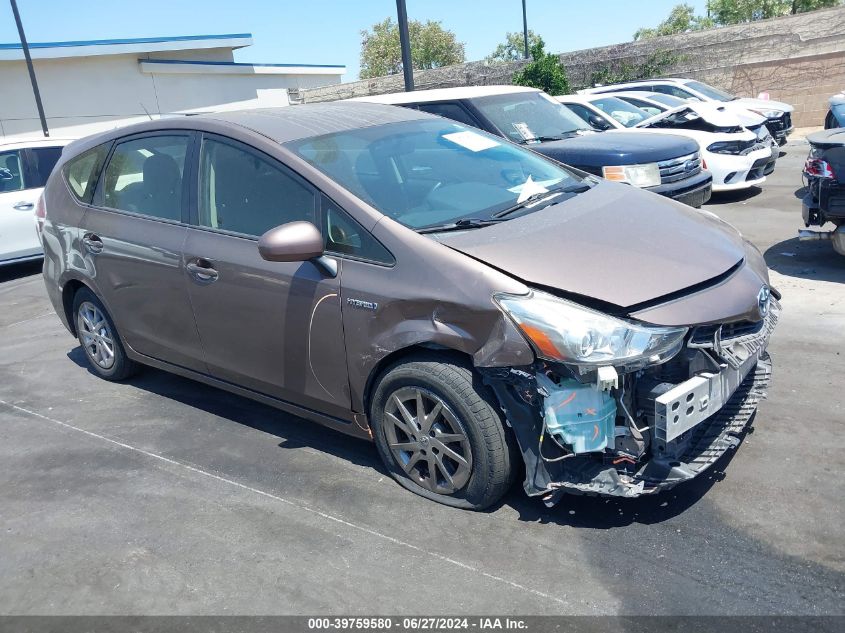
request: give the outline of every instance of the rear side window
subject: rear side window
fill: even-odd
[[[183,175],[190,136],[158,135],[149,137],[134,139],[117,144],[104,172],[102,188],[102,204],[109,208],[141,214],[157,218],[178,221],[182,220]]]
[[[0,193],[13,192],[25,189],[25,184],[22,159],[19,151],[15,150],[0,153]]]
[[[90,204],[93,197],[94,186],[108,149],[108,145],[101,145],[82,154],[68,161],[64,169],[65,179],[76,198],[82,202]]]
[[[421,104],[418,106],[419,110],[435,115],[444,117],[472,127],[479,127],[479,123],[473,119],[461,106],[455,103],[444,102],[442,103],[437,103]]]
[[[286,168],[272,159],[234,143],[224,142],[204,137],[200,156],[199,222],[201,226],[253,236],[258,236],[279,225],[295,221],[308,221],[316,224],[316,196],[313,190],[297,178]]]
[[[28,149],[29,160],[30,176],[28,180],[28,186],[31,188],[37,188],[44,187],[55,165],[58,161],[62,152],[62,147],[42,147]]]
[[[392,265],[395,261],[390,252],[368,232],[353,219],[327,198],[323,196],[321,202],[325,240],[325,248],[327,252],[348,256],[362,260]]]

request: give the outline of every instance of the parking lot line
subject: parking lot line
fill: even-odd
[[[550,595],[496,575],[488,573],[473,566],[402,540],[354,523],[312,507],[292,501],[271,493],[201,469],[150,451],[145,450],[115,439],[72,425],[1,399],[0,404],[25,414],[107,443],[189,471],[273,500],[355,530],[431,557],[508,586],[563,605],[569,605],[566,601],[558,597]]]
[[[0,327],[8,328],[23,324],[28,323],[36,319],[42,318],[48,316],[55,315],[55,311],[50,311],[29,318],[1,326]]]

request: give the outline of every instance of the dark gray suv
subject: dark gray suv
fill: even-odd
[[[70,332],[77,336],[94,371],[109,380],[125,380],[141,365],[155,366],[263,402],[356,436],[373,438],[388,470],[402,485],[424,497],[475,510],[495,503],[522,472],[526,491],[553,503],[563,491],[632,497],[656,492],[698,475],[738,441],[770,376],[767,342],[779,309],[760,252],[716,216],[640,190],[577,172],[488,133],[409,109],[365,103],[337,103],[153,121],[78,141],[65,150],[44,191],[44,276],[52,304]]]

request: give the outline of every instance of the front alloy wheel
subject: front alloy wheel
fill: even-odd
[[[385,430],[391,452],[406,474],[422,487],[432,492],[440,494],[452,494],[464,486],[469,479],[472,471],[472,453],[469,439],[455,415],[442,399],[428,390],[417,387],[403,387],[391,394],[385,412],[387,424]]]

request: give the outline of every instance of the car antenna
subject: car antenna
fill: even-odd
[[[139,102],[139,104],[147,115],[150,121],[151,120],[152,122],[153,118],[147,109],[144,105],[143,102]]]

